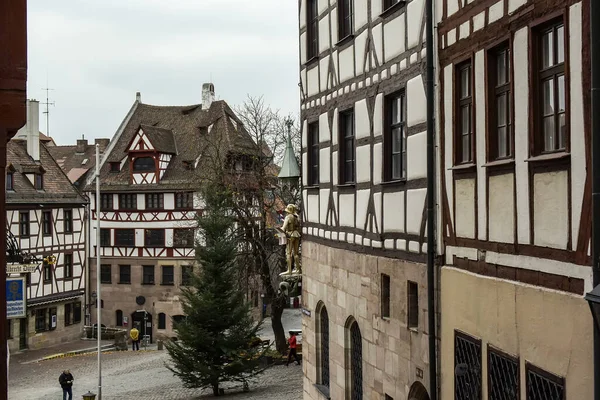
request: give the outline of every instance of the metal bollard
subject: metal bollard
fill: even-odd
[[[96,394],[92,393],[89,390],[88,393],[84,394],[83,396],[83,400],[94,400],[96,398]]]

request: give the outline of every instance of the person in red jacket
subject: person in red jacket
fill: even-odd
[[[297,344],[296,333],[292,331],[290,331],[290,338],[288,339],[289,347],[289,352],[287,361],[286,366],[288,366],[292,358],[292,356],[294,357],[298,365],[300,365],[300,361],[297,354]]]

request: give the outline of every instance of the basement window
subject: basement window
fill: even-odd
[[[408,328],[418,329],[419,314],[418,293],[418,285],[416,282],[408,281],[408,297],[407,301],[408,307],[408,320],[407,324]]]

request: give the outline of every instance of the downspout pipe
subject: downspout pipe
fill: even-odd
[[[430,400],[438,400],[437,371],[436,332],[435,288],[435,253],[436,249],[435,242],[435,181],[436,177],[435,168],[435,128],[434,85],[434,56],[435,46],[433,36],[434,23],[433,14],[433,0],[426,0],[425,6],[426,10],[426,75],[427,119],[427,288],[428,310],[429,380]]]
[[[592,149],[591,153],[592,163],[592,170],[588,173],[592,173],[592,240],[591,244],[593,281],[593,287],[600,285],[600,1],[596,0],[590,0],[591,52],[591,141]],[[594,381],[594,399],[600,399],[600,335],[598,327],[594,327],[593,345]]]

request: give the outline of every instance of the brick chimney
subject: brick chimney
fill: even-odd
[[[202,109],[207,111],[210,107],[215,98],[215,94],[214,85],[211,83],[204,83],[202,87]]]
[[[40,142],[39,119],[39,101],[35,100],[26,100],[27,112],[27,120],[26,125],[19,130],[15,136],[15,139],[27,140],[27,151],[30,157],[35,161],[40,161]]]
[[[76,153],[81,154],[85,153],[88,143],[87,138],[86,140],[82,134],[82,139],[78,139],[77,142],[76,149]]]
[[[96,138],[95,141],[95,145],[99,145],[99,150],[102,154],[105,151],[109,144],[110,140],[111,139],[103,138]]]

